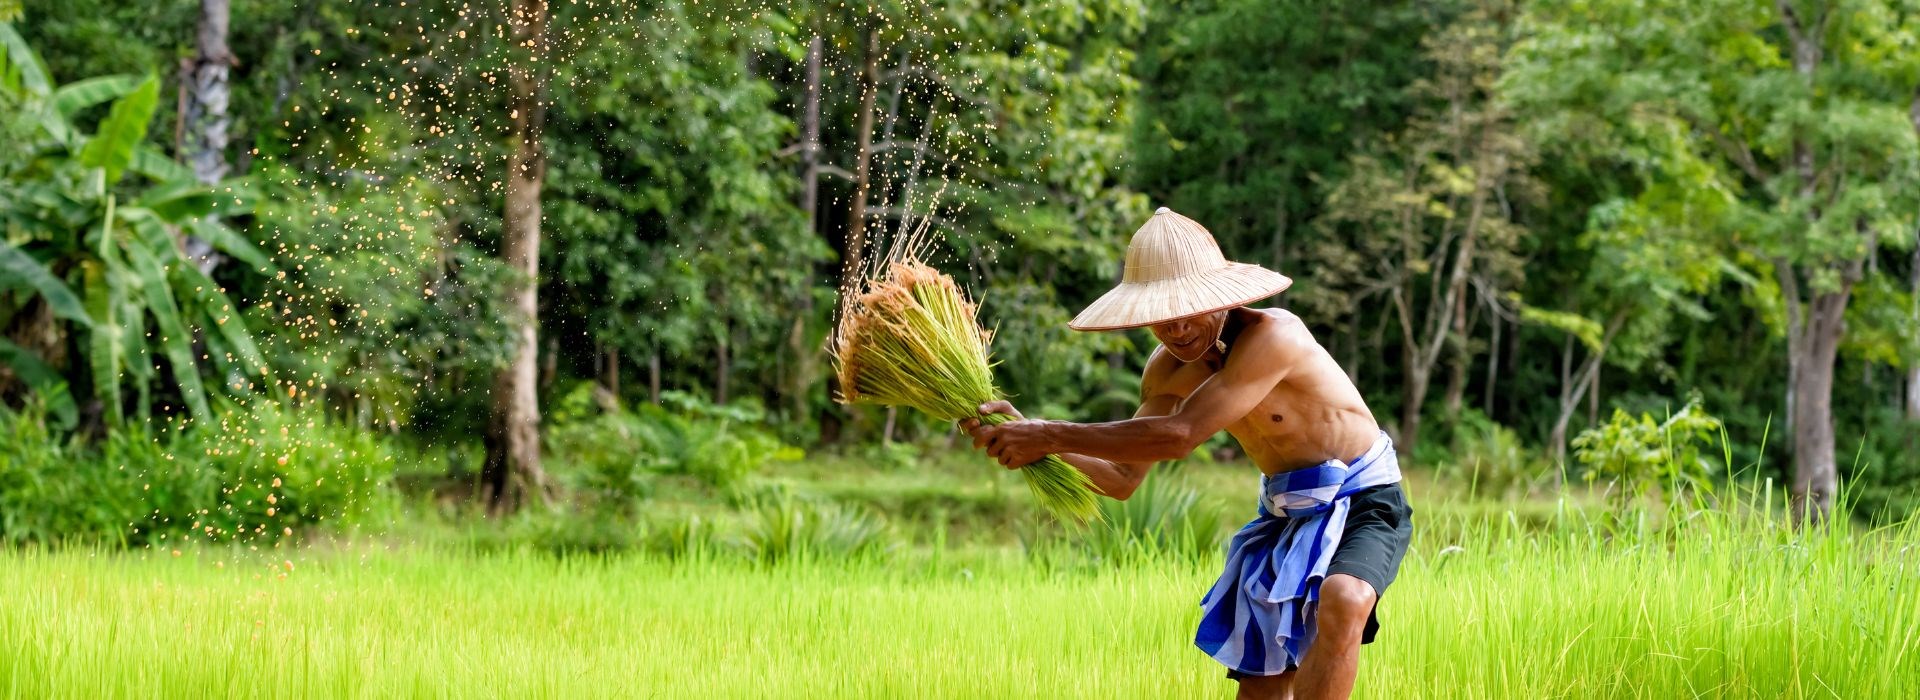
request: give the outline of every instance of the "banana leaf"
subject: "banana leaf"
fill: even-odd
[[[65,282],[54,275],[45,266],[22,250],[0,239],[0,288],[23,287],[36,291],[49,305],[56,316],[87,325],[92,324],[82,303]]]
[[[62,429],[71,429],[77,422],[76,406],[65,379],[33,353],[0,336],[0,366],[7,366],[44,401],[47,408]]]

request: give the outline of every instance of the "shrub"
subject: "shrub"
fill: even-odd
[[[1099,506],[1107,523],[1093,526],[1085,539],[1092,554],[1105,560],[1122,560],[1168,556],[1189,560],[1202,559],[1215,553],[1219,547],[1225,515],[1219,504],[1205,501],[1198,490],[1161,474],[1150,475],[1126,501],[1102,499]]]
[[[386,487],[396,464],[392,443],[371,432],[347,425],[316,409],[287,409],[268,403],[245,412],[229,411],[219,425],[188,432],[185,439],[176,442],[172,452],[186,462],[199,464],[201,473],[219,485],[220,505],[201,512],[200,536],[245,537],[330,523],[337,526],[357,524],[384,515],[395,497]]]
[[[1664,421],[1656,422],[1652,415],[1644,413],[1636,418],[1617,408],[1607,423],[1583,432],[1571,442],[1577,459],[1584,468],[1586,481],[1608,480],[1615,505],[1623,505],[1661,488],[1671,506],[1688,490],[1711,491],[1710,478],[1715,468],[1701,451],[1721,432],[1722,422],[1704,411],[1697,396]]]
[[[269,402],[245,412],[230,406],[219,423],[153,432],[129,426],[93,443],[50,432],[39,414],[0,412],[0,539],[8,542],[146,544],[190,539],[204,541],[271,541],[317,525],[351,525],[393,503],[384,485],[393,467],[393,454],[373,435],[333,422],[316,410],[285,409]]]
[[[137,470],[145,465],[163,462],[164,453],[149,443],[117,435],[93,450],[78,441],[51,434],[42,414],[30,407],[24,414],[0,410],[0,514],[0,539],[10,543],[34,542],[125,543],[142,539],[133,536],[136,523],[149,519],[149,499],[162,500],[169,508],[199,508],[198,503],[182,504],[173,501],[164,485],[159,495],[144,488]],[[127,463],[135,464],[136,471],[128,470]]]
[[[882,538],[884,527],[880,520],[861,509],[829,503],[804,500],[783,492],[749,504],[745,509],[745,520],[740,542],[742,549],[752,559],[765,565],[791,559],[842,558],[880,553],[884,548]]]
[[[1527,446],[1513,430],[1494,421],[1478,410],[1465,408],[1451,423],[1447,451],[1440,455],[1421,450],[1425,459],[1435,466],[1437,476],[1468,484],[1475,494],[1507,494],[1530,491],[1555,471],[1550,462]],[[1434,441],[1423,441],[1423,448]]]
[[[556,413],[556,425],[549,430],[548,447],[558,463],[574,468],[570,475],[576,485],[604,501],[626,507],[649,495],[653,474],[688,475],[716,488],[730,489],[774,459],[797,459],[803,454],[757,426],[766,418],[759,408],[745,404],[717,406],[674,391],[663,395],[663,406],[643,405],[630,411],[615,405],[589,418],[592,384],[584,381],[562,399]]]
[[[1898,411],[1884,408],[1872,411],[1865,418],[1864,432],[1857,441],[1839,440],[1837,460],[1842,473],[1841,485],[1852,512],[1880,523],[1900,522],[1920,512],[1920,466],[1920,422],[1907,419]]]

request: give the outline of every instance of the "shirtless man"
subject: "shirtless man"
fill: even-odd
[[[1129,247],[1125,281],[1069,324],[1076,329],[1095,330],[1148,326],[1161,344],[1149,357],[1141,382],[1142,405],[1130,420],[1090,424],[1022,419],[991,427],[971,418],[963,423],[976,444],[1009,468],[1018,468],[1055,453],[1085,473],[1103,495],[1128,499],[1154,462],[1181,458],[1224,428],[1263,473],[1259,515],[1233,538],[1222,578],[1207,595],[1195,644],[1228,667],[1242,698],[1345,698],[1355,682],[1360,645],[1371,641],[1378,627],[1375,605],[1395,575],[1411,534],[1411,512],[1400,490],[1396,456],[1355,386],[1296,316],[1280,309],[1255,310],[1243,306],[1284,290],[1292,281],[1256,266],[1226,262],[1204,227],[1164,208],[1137,233]],[[1021,416],[1007,401],[982,405],[981,412]]]

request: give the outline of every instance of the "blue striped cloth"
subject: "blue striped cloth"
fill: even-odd
[[[1400,472],[1391,441],[1383,432],[1366,454],[1350,465],[1335,458],[1314,467],[1263,477],[1258,516],[1239,531],[1230,542],[1224,573],[1200,603],[1204,612],[1195,637],[1195,645],[1232,670],[1255,676],[1275,675],[1295,668],[1312,642],[1314,613],[1319,587],[1344,532],[1351,495],[1363,489],[1399,482]]]

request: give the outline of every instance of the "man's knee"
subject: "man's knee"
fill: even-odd
[[[1243,676],[1238,679],[1239,687],[1235,700],[1289,700],[1292,696],[1292,680],[1294,673],[1290,672],[1272,676]]]
[[[1377,594],[1371,585],[1362,579],[1346,574],[1335,574],[1323,580],[1320,588],[1316,615],[1319,621],[1321,634],[1350,635],[1357,637],[1363,630],[1377,600]]]

